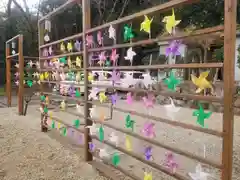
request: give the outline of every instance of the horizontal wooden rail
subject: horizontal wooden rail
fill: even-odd
[[[88,52],[96,52],[108,50],[122,48],[138,46],[145,45],[149,45],[155,43],[164,41],[168,41],[180,39],[184,39],[191,38],[195,36],[202,36],[213,33],[214,33],[225,30],[224,29],[224,27],[220,25],[221,26],[217,26],[209,28],[197,30],[189,34],[190,33],[186,33],[183,35],[177,35],[173,36],[159,37],[154,39],[150,39],[134,42],[127,43],[121,44],[117,44],[112,46],[108,46],[96,48],[89,49]]]
[[[131,92],[135,93],[140,92],[151,93],[157,95],[168,96],[178,98],[184,98],[188,99],[199,100],[211,102],[216,102],[223,103],[223,99],[218,97],[211,96],[207,96],[197,95],[183,93],[171,92],[161,92],[154,90],[137,89],[135,88],[125,88],[112,86],[98,85],[90,84],[87,86],[92,87],[96,87],[100,88],[113,89],[123,91]]]
[[[5,42],[5,44],[7,44],[15,40],[16,39],[17,39],[22,35],[19,34],[17,35]]]
[[[52,118],[52,119],[62,124],[68,128],[71,128],[81,133],[84,133],[84,129],[79,129],[75,127],[72,125],[70,125],[66,123],[60,119],[54,116],[50,118]],[[50,116],[48,115],[43,115],[48,117]],[[82,124],[79,126],[84,126]],[[38,111],[40,111],[39,109]]]
[[[68,69],[70,68],[65,68],[62,70],[58,69],[54,69],[44,68],[46,69],[41,69],[38,71],[43,72],[50,72],[54,71],[61,72],[70,72],[68,71],[74,72],[79,71],[83,71],[83,68],[74,68]]]
[[[5,57],[8,59],[13,58],[19,56],[19,53],[18,53]]]
[[[177,127],[181,127],[182,128],[196,131],[212,135],[219,137],[223,137],[223,132],[221,132],[214,130],[210,129],[206,129],[189,124],[184,123],[177,121],[172,121],[159,117],[148,115],[143,113],[139,113],[134,111],[131,111],[113,106],[112,109],[120,112],[129,113],[134,115],[143,117],[147,119],[151,119],[155,121],[156,121],[170,125]],[[77,98],[76,97],[72,97],[59,95],[52,93],[46,92],[42,92],[43,94],[50,95],[63,98],[64,99],[70,99],[81,103],[85,103],[85,101]],[[99,106],[109,108],[110,102],[108,105],[99,103],[100,102],[92,101],[88,101],[88,103]]]
[[[46,15],[47,16],[43,16],[39,21],[39,23],[44,20],[47,19],[48,19],[52,16],[55,16],[60,13],[74,5],[75,2],[76,4],[77,0],[68,0],[67,2],[62,5]]]
[[[157,170],[161,171],[166,174],[175,178],[179,180],[190,180],[190,178],[188,178],[178,173],[174,173],[174,174],[172,173],[166,168],[165,167],[154,162],[145,160],[144,158],[137,154],[133,152],[128,151],[125,149],[121,147],[117,146],[112,143],[108,141],[104,140],[105,141],[101,142],[115,149],[132,157],[139,161],[143,162],[144,163]],[[100,141],[98,137],[96,136],[92,136],[92,139],[94,139],[98,141]]]
[[[25,59],[23,60],[27,59],[34,60],[32,61],[36,61],[40,58],[38,57],[26,56],[22,57]]]
[[[198,0],[173,0],[166,3],[155,6],[131,15],[127,16],[124,17],[114,21],[98,26],[90,29],[85,32],[88,33],[89,33],[103,29],[110,26],[111,25],[119,24],[122,23],[133,20],[133,19],[144,16],[145,15],[152,14],[160,11],[164,11],[181,6],[185,4],[190,4],[200,1]]]
[[[59,40],[55,41],[42,45],[39,47],[40,49],[48,47],[53,45],[58,44],[62,42],[63,42],[75,39],[82,37],[82,33],[78,33],[80,34],[73,35]]]
[[[128,130],[119,128],[112,125],[106,122],[102,122],[101,120],[94,118],[94,119],[89,117],[88,119],[96,123],[102,124],[105,126],[115,130],[129,135],[135,138],[142,140],[146,142],[148,142],[156,146],[166,149],[175,153],[189,158],[192,159],[199,161],[199,162],[207,164],[219,169],[222,169],[222,165],[216,162],[211,161],[205,158],[203,158],[194,154],[189,152],[185,152],[185,151],[178,148],[175,148],[160,142],[144,137],[138,134]]]
[[[47,60],[55,58],[67,57],[68,56],[80,55],[83,53],[81,52],[74,52],[70,53],[67,53],[53,56],[43,57],[38,58],[41,60]]]
[[[94,66],[87,68],[90,70],[125,70],[136,70],[153,69],[180,69],[193,68],[191,69],[200,68],[198,69],[205,68],[221,68],[223,67],[223,63],[190,63],[188,64],[166,64],[152,65],[148,65],[130,66],[121,66],[103,67],[98,66],[96,67],[92,67]]]
[[[184,129],[193,130],[199,132],[204,133],[215,136],[219,137],[223,137],[223,132],[221,132],[214,130],[210,129],[206,129],[189,124],[183,123],[179,121],[173,121],[159,117],[148,115],[143,113],[139,113],[135,111],[132,111],[116,107],[113,106],[112,108],[117,111],[127,113],[138,116],[148,119],[149,119],[160,122],[166,124],[171,125],[175,127],[180,127]],[[95,101],[88,101],[88,103],[98,106],[109,108],[109,106]]]

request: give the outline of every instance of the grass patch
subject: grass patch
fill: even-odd
[[[5,95],[5,91],[4,87],[1,87],[0,90],[0,96],[4,96]]]

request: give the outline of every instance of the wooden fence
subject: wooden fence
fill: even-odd
[[[64,133],[66,133],[68,127],[84,133],[85,141],[85,160],[93,163],[93,156],[103,158],[103,152],[96,150],[92,151],[91,145],[93,139],[97,140],[140,161],[149,166],[177,179],[190,179],[186,175],[178,172],[173,172],[164,166],[152,161],[146,159],[138,154],[116,145],[104,138],[103,132],[104,126],[117,131],[186,157],[222,170],[221,180],[232,180],[232,174],[233,129],[233,122],[234,116],[233,109],[233,102],[235,97],[234,82],[235,49],[236,27],[236,0],[225,0],[224,17],[224,25],[203,29],[197,30],[193,32],[179,35],[174,33],[175,17],[169,15],[164,20],[171,34],[167,36],[155,38],[150,36],[146,39],[138,41],[134,41],[131,26],[131,21],[138,18],[144,18],[144,16],[153,16],[154,13],[159,13],[169,11],[171,15],[171,9],[185,5],[199,2],[196,0],[174,0],[145,10],[96,27],[91,28],[90,20],[91,18],[90,0],[82,0],[81,2],[69,1],[46,16],[39,20],[39,53],[42,77],[42,83],[49,82],[58,84],[60,80],[64,80],[65,72],[84,72],[84,98],[64,96],[64,100],[71,99],[84,104],[84,114],[79,116],[84,118],[85,122],[84,126],[73,126],[55,118],[56,121],[60,121],[64,127]],[[118,111],[138,116],[155,121],[181,128],[192,130],[203,133],[222,138],[223,142],[222,151],[222,163],[213,162],[208,159],[199,156],[168,145],[138,134],[133,131],[120,128],[109,122],[104,121],[104,118],[92,118],[90,112],[92,105],[110,108],[106,101],[106,94],[100,92],[99,97],[100,103],[96,100],[89,99],[94,88],[105,88],[130,92],[139,92],[150,93],[175,98],[183,98],[191,100],[214,102],[222,103],[224,107],[223,114],[223,127],[222,132],[215,130],[195,126],[178,121],[174,121],[165,119],[119,107],[113,106],[114,111]],[[175,69],[188,69],[190,68],[197,69],[224,68],[224,92],[223,97],[217,97],[212,95],[188,94],[174,92],[174,86],[168,85],[172,91],[165,92],[141,89],[117,87],[114,81],[112,86],[97,86],[91,83],[93,76],[90,71],[97,70],[104,71],[108,70],[114,73],[118,70]],[[129,48],[126,59],[131,60],[132,48],[143,45],[148,45],[163,41],[172,41],[213,34],[220,31],[224,31],[224,63],[173,64],[166,64],[146,66],[115,66],[115,64],[106,66],[102,65],[101,58],[105,61],[104,56],[105,51],[108,55],[111,50],[125,48]],[[79,3],[82,8],[83,20],[83,32],[69,37],[52,42],[44,42],[45,36],[50,34],[50,29],[46,29],[46,24],[48,24],[52,16],[54,16],[70,7],[75,3]],[[47,127],[48,107],[48,103],[45,98],[53,94],[52,93],[44,91],[43,84],[41,88],[42,124],[43,127]],[[122,33],[122,31],[114,32],[114,27],[122,23],[126,23],[125,30],[127,43],[119,44],[114,39],[114,33]],[[140,180],[140,178],[119,166],[119,156],[116,153],[112,158],[113,167],[124,173],[134,179]],[[100,59],[100,66],[91,66],[91,53],[103,53]],[[101,35],[109,29],[110,39],[113,38],[113,45],[104,46]],[[64,68],[57,68],[53,69],[52,67],[44,68],[42,63],[45,61],[54,62],[58,61],[58,64],[63,64]],[[78,64],[78,66],[76,61],[73,69],[71,62],[67,63],[67,58],[83,57],[83,64]],[[62,77],[52,79],[48,76],[44,78],[44,73],[50,73],[54,71]],[[91,37],[98,33],[98,41],[99,47],[93,46]],[[93,131],[95,124],[100,124],[98,137]],[[129,116],[125,125],[129,128],[133,122]],[[53,53],[43,55],[43,51],[50,48]],[[199,114],[195,114],[197,117],[202,116],[202,111],[200,107]],[[75,87],[75,93],[77,93],[79,85],[73,84]],[[145,23],[141,29],[148,31]],[[150,174],[146,173],[145,178],[151,179]],[[172,74],[171,77],[173,81],[177,81]],[[82,46],[81,48],[78,41],[82,41]],[[66,100],[63,107],[61,103],[62,110],[64,110]],[[61,48],[61,53],[56,49]],[[72,44],[76,39],[76,45]],[[19,68],[23,68],[22,62]],[[101,169],[101,165],[96,167]],[[128,95],[131,100],[131,94]],[[9,54],[9,49],[6,53]],[[56,127],[53,124],[52,128]]]
[[[39,89],[36,85],[38,84],[38,80],[37,65],[38,57],[23,56],[23,36],[20,34],[6,41],[6,84],[5,88],[7,100],[7,106],[10,107],[14,104],[18,106],[18,111],[19,115],[23,115],[24,113],[24,100],[27,102],[31,95],[32,96],[34,92],[39,91],[38,88]],[[12,97],[13,95],[18,97],[17,105],[16,102],[12,103]]]

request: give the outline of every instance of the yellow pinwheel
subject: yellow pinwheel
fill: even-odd
[[[57,128],[60,129],[61,127],[61,123],[58,122],[58,124]]]
[[[93,74],[91,73],[89,73],[88,77],[88,81],[92,82],[94,78]]]
[[[44,73],[44,78],[47,79],[49,78],[49,73],[47,72]]]
[[[195,76],[191,74],[191,78],[192,82],[199,88],[196,91],[196,93],[199,93],[203,91],[203,90],[208,88],[213,89],[212,84],[206,79],[209,73],[209,71],[204,71],[206,72],[202,72],[198,78]]]
[[[82,68],[82,61],[81,57],[78,57],[77,55],[76,60],[76,66],[80,68]]]
[[[163,21],[166,25],[166,29],[169,34],[172,34],[173,30],[173,28],[177,26],[181,21],[182,20],[176,20],[175,17],[174,9],[172,9],[172,14],[173,15],[164,17],[162,23]]]
[[[68,52],[72,52],[73,48],[72,43],[70,42],[67,43],[67,48]]]
[[[153,20],[153,18],[150,20],[147,15],[144,15],[144,19],[145,18],[143,22],[141,24],[140,31],[142,31],[142,30],[150,34],[151,32],[151,24]]]
[[[102,103],[106,101],[107,99],[107,95],[106,97],[105,92],[100,92],[99,95],[99,101]]]
[[[152,172],[149,173],[145,172],[144,173],[144,180],[152,180]]]
[[[61,110],[65,110],[66,108],[66,104],[64,100],[63,100],[60,105]]]
[[[44,75],[45,74],[41,73],[39,79],[40,77],[40,81],[44,81]]]
[[[60,48],[61,51],[64,52],[65,52],[65,47],[64,43],[61,43]]]
[[[129,136],[126,136],[125,140],[125,144],[126,148],[128,151],[132,151],[132,145],[131,140]]]

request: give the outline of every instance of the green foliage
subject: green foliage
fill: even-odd
[[[237,60],[238,67],[240,70],[240,45],[238,45],[237,52],[238,53]]]

